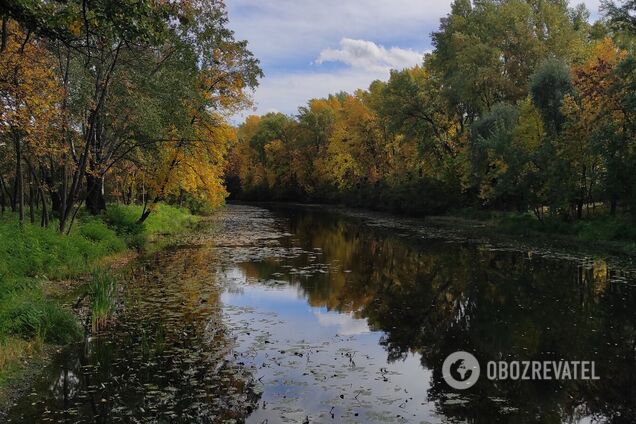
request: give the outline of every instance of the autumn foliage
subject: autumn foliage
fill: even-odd
[[[450,14],[442,19],[439,30],[433,33],[434,50],[415,68],[392,71],[388,81],[374,81],[368,89],[311,100],[293,116],[274,114],[248,117],[238,130],[239,143],[233,150],[228,179],[232,194],[239,198],[335,202],[421,215],[442,213],[454,208],[469,207],[534,213],[540,221],[549,216],[571,220],[593,215],[599,211],[629,211],[636,217],[636,179],[633,172],[636,161],[636,125],[634,30],[619,18],[630,10],[609,7],[607,19],[591,24],[585,7],[569,7],[566,2],[482,1],[455,0]]]
[[[19,1],[2,5],[2,37],[0,59],[0,203],[3,213],[7,207],[17,212],[20,222],[24,221],[27,209],[32,223],[38,218],[44,227],[54,220],[61,231],[67,231],[83,205],[94,215],[105,210],[107,201],[144,204],[139,221],[145,220],[159,202],[185,203],[205,209],[221,206],[227,193],[223,181],[228,151],[235,139],[235,130],[228,125],[227,117],[250,104],[249,90],[255,87],[262,71],[243,41],[237,41],[227,26],[227,16],[223,3],[212,0],[173,2],[154,0],[116,2],[94,0],[65,2]]]

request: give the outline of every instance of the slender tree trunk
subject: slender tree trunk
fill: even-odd
[[[18,194],[19,192],[18,187],[18,183],[17,172],[14,177],[13,183],[12,198],[11,204],[12,212],[16,212],[18,209]]]
[[[46,200],[44,193],[41,188],[39,188],[41,204],[42,204],[41,225],[43,227],[48,227],[49,223],[49,218]]]
[[[151,213],[152,209],[148,206],[148,203],[146,199],[143,204],[143,209],[142,214],[138,220],[137,223],[139,224],[143,224],[147,218],[148,218]],[[156,199],[153,203],[153,204],[157,203],[159,198],[158,197],[154,198]]]
[[[3,216],[5,212],[5,197],[4,184],[0,179],[0,212]]]
[[[21,225],[24,221],[24,194],[22,164],[22,155],[21,144],[19,136],[20,135],[14,134],[14,138],[16,155],[16,166],[15,170],[16,190],[16,194],[18,206],[19,219]]]
[[[4,52],[6,48],[7,41],[8,35],[8,17],[3,15],[2,20],[1,38],[0,47],[0,53]]]
[[[62,194],[60,198],[59,213],[58,217],[61,219],[65,212],[67,203],[68,178],[67,171],[67,167],[65,164],[62,169]]]
[[[30,221],[33,225],[35,222],[35,211],[36,203],[35,205],[36,198],[36,194],[34,188],[34,183],[31,169],[28,173],[29,195],[29,209]]]
[[[6,204],[6,202],[7,197],[9,201],[9,205],[13,203],[13,200],[4,180],[4,179],[1,174],[0,177],[0,190],[2,198],[2,213],[4,213],[6,209],[5,202]]]

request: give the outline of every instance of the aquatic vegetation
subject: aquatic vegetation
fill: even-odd
[[[91,280],[88,285],[88,294],[90,298],[91,306],[91,321],[92,331],[96,332],[106,327],[115,312],[117,299],[117,279],[113,274],[106,270],[102,269],[98,269],[93,271]]]

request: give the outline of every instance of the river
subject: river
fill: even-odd
[[[636,423],[636,276],[627,266],[610,262],[599,256],[495,243],[373,214],[344,214],[317,207],[267,207],[230,205],[173,247],[137,261],[125,277],[123,303],[115,324],[107,331],[63,350],[24,396],[9,411],[8,422],[105,423],[240,422],[257,423],[351,422],[478,423]],[[473,353],[480,362],[507,360],[541,360],[594,361],[599,380],[525,381],[490,381],[484,373],[470,390],[452,390],[441,376],[442,363],[448,354],[459,350]]]

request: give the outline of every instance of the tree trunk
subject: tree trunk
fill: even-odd
[[[49,223],[49,216],[46,202],[46,198],[41,188],[40,190],[40,197],[42,205],[41,226],[44,227],[48,227]]]
[[[0,45],[0,54],[2,51],[3,53],[6,48],[7,41],[8,37],[8,17],[3,15],[2,20],[1,38]]]
[[[0,191],[2,198],[2,202],[1,200],[2,206],[1,205],[3,215],[6,209],[5,203],[6,201],[7,196],[10,204],[12,203],[12,199],[9,191],[8,191],[3,177],[0,174]]]
[[[0,176],[0,190],[2,190],[4,195],[5,195],[8,200],[10,207],[13,203],[13,198],[9,189],[7,186],[7,184],[1,174]]]
[[[21,225],[24,221],[24,189],[23,185],[22,164],[22,158],[21,143],[18,135],[14,133],[14,137],[16,156],[15,181],[17,202],[18,204],[19,220]]]
[[[58,217],[61,213],[62,207],[62,202],[61,198],[60,193],[59,191],[50,191],[51,207],[51,211],[56,213]]]
[[[4,215],[5,211],[5,196],[4,185],[1,181],[0,184],[0,213]]]
[[[104,187],[102,178],[91,175],[86,175],[87,189],[87,194],[85,203],[87,208],[92,215],[98,215],[106,209],[106,205],[104,197]]]
[[[29,209],[30,221],[33,225],[35,222],[35,206],[36,208],[35,202],[36,194],[34,188],[34,183],[32,175],[32,172],[28,172],[29,195]]]
[[[18,194],[19,192],[18,187],[18,183],[17,172],[13,181],[12,199],[11,204],[12,212],[16,212],[18,209]]]

